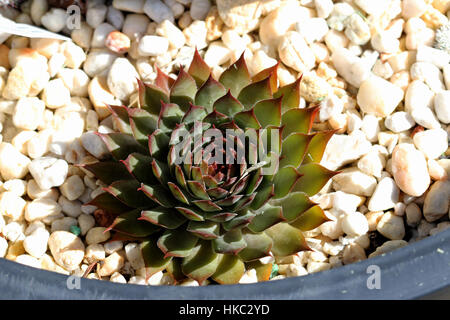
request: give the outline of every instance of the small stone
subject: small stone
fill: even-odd
[[[383,170],[386,164],[386,160],[384,156],[377,150],[371,150],[358,161],[357,166],[361,171],[369,175],[371,175],[379,179]]]
[[[373,76],[362,82],[357,95],[357,100],[358,104],[364,112],[378,116],[385,117],[391,114],[402,100],[404,95],[403,90],[387,81],[377,76]]]
[[[344,28],[346,19],[350,16],[355,12],[355,9],[347,3],[343,2],[344,3],[337,3],[335,4],[331,13],[327,21],[330,27],[338,31],[342,31]]]
[[[86,97],[88,96],[88,87],[90,80],[86,73],[80,69],[62,68],[58,74],[58,78],[62,80],[66,88],[69,89],[71,96]]]
[[[84,261],[89,264],[100,261],[104,260],[106,255],[105,256],[105,251],[103,245],[99,244],[91,244],[86,247]]]
[[[384,177],[386,178],[381,179],[378,184],[372,196],[369,201],[368,206],[369,211],[380,211],[387,210],[393,208],[399,199],[399,190],[395,183],[393,179],[389,177]]]
[[[123,267],[125,260],[123,256],[117,252],[114,252],[106,258],[101,266],[98,270],[97,272],[99,276],[109,276],[114,273],[117,272]]]
[[[112,94],[118,98],[118,99],[126,101],[132,93],[137,90],[137,79],[139,76],[133,65],[125,58],[117,58],[114,62],[108,74],[107,80],[108,86]]]
[[[445,86],[443,82],[443,76],[439,68],[433,64],[428,62],[416,62],[411,65],[410,71],[411,79],[414,80],[420,80],[426,83],[430,88],[433,92],[437,93],[443,90],[445,90]]]
[[[121,54],[127,52],[130,48],[131,43],[129,37],[123,33],[122,33],[118,31],[113,31],[108,34],[108,35],[105,41],[105,46],[112,51]]]
[[[403,240],[389,240],[391,241],[387,241],[380,246],[376,248],[376,250],[369,255],[369,259],[389,252],[394,250],[405,246],[408,245],[408,242]]]
[[[65,231],[56,231],[50,235],[48,243],[51,252],[53,257],[58,264],[69,271],[74,270],[79,266],[82,261],[84,257],[84,250],[85,248],[81,239],[69,232]]]
[[[409,226],[415,226],[419,223],[422,218],[422,213],[420,208],[416,203],[412,202],[413,203],[408,204],[405,209],[406,217],[406,221]]]
[[[109,6],[107,12],[106,18],[107,22],[114,26],[117,30],[121,30],[124,22],[124,15],[121,11],[117,9],[112,6]]]
[[[122,275],[118,272],[114,272],[110,277],[110,281],[115,283],[119,283],[126,284],[127,282],[123,275]]]
[[[230,51],[223,43],[219,41],[217,41],[210,43],[210,44],[206,52],[205,51],[204,61],[211,67],[224,64],[225,63],[230,59]]]
[[[364,250],[361,246],[356,243],[354,243],[346,246],[343,253],[343,263],[345,264],[349,264],[364,260],[367,258]]]
[[[402,16],[407,19],[414,17],[419,17],[423,15],[426,11],[427,9],[427,5],[426,1],[422,0],[404,0],[402,4]]]
[[[322,224],[319,228],[322,234],[334,240],[339,238],[339,237],[343,235],[343,232],[342,227],[340,221],[327,221]]]
[[[62,9],[56,8],[52,8],[46,13],[42,16],[40,21],[45,28],[50,31],[53,32],[57,33],[63,30],[66,25],[66,11]]]
[[[396,133],[397,133],[411,129],[415,124],[414,120],[409,113],[403,112],[404,111],[400,111],[392,114],[385,118],[385,126],[392,131]]]
[[[103,227],[94,227],[87,232],[86,237],[86,242],[89,246],[89,244],[94,244],[103,242],[109,239],[110,237],[110,232],[105,230],[107,229]]]
[[[140,14],[128,14],[126,17],[122,28],[122,32],[126,35],[133,41],[139,39],[147,33],[147,28],[149,24],[150,20],[146,15]]]
[[[65,196],[60,196],[58,200],[58,204],[61,206],[63,213],[71,217],[77,218],[78,216],[82,214],[82,209],[81,211],[82,204],[81,202],[76,200],[72,201],[68,200]]]
[[[345,215],[341,221],[342,229],[347,235],[352,236],[359,236],[363,235],[367,233],[369,229],[369,225],[367,220],[365,216],[359,212],[355,212]]]
[[[345,22],[346,26],[345,31],[345,35],[349,38],[352,43],[359,45],[364,45],[370,40],[371,36],[370,27],[361,16],[355,13],[350,16]]]
[[[421,131],[416,133],[413,138],[414,144],[418,150],[422,151],[428,159],[436,159],[446,151],[448,147],[448,135],[446,131],[440,128],[438,129],[433,129]]]
[[[303,37],[305,41],[309,44],[311,44],[317,41],[322,41],[329,30],[328,26],[325,19],[317,18],[312,18],[307,20],[296,23],[296,29]]]
[[[41,158],[35,159],[28,165],[28,169],[38,185],[42,189],[49,189],[55,186],[59,186],[63,184],[66,178],[68,171],[68,166],[67,162],[61,159],[57,159],[52,157],[43,157]]]
[[[91,47],[94,48],[103,48],[106,46],[106,42],[108,35],[112,32],[116,31],[114,27],[108,23],[103,23],[96,27],[95,29],[92,38],[91,43]]]
[[[2,237],[0,237],[0,258],[4,258],[8,249],[8,244],[7,240]]]
[[[169,40],[163,37],[159,36],[149,35],[145,35],[147,36],[142,37],[139,43],[138,50],[139,54],[142,56],[156,56],[164,54],[168,50],[169,44]]]
[[[425,218],[428,222],[432,222],[437,220],[449,212],[450,192],[450,180],[442,180],[440,181],[436,181],[430,188],[425,197],[423,209],[423,214]]]
[[[382,217],[379,222],[377,226],[377,231],[387,238],[391,240],[402,240],[405,235],[405,229],[402,217],[398,217],[390,212],[386,212]]]
[[[95,220],[93,216],[86,214],[81,214],[78,218],[78,224],[80,228],[81,232],[81,235],[86,235],[89,230],[95,225]]]
[[[328,95],[331,91],[331,86],[324,79],[317,76],[312,72],[303,75],[302,80],[300,84],[300,93],[303,98],[308,102],[315,102],[319,101]]]
[[[393,36],[390,32],[386,31],[377,33],[372,37],[371,42],[372,47],[376,50],[381,53],[393,54],[399,51],[400,41]]]
[[[27,254],[22,254],[15,259],[15,262],[29,266],[29,267],[40,268],[40,263],[38,259]]]
[[[15,149],[10,143],[2,142],[0,145],[0,173],[4,180],[17,179],[23,178],[28,172],[28,166],[31,162],[30,159]]]
[[[441,69],[443,68],[450,63],[450,54],[442,50],[436,49],[429,46],[422,45],[418,47],[416,57],[416,61],[421,62],[426,62],[434,64],[437,67]]]
[[[86,21],[91,27],[95,29],[96,28],[105,20],[108,8],[107,6],[102,4],[92,6],[88,7],[86,14]]]
[[[206,23],[203,21],[194,21],[187,27],[183,30],[183,34],[184,34],[186,41],[186,45],[190,46],[191,47],[195,47],[199,50],[203,49],[203,48],[207,47],[206,36],[207,38],[207,33],[208,31],[206,27]]]
[[[50,216],[56,216],[61,213],[61,209],[60,205],[53,200],[48,198],[43,198],[39,199],[36,199],[32,201],[26,206],[25,211],[25,219],[28,221],[42,220],[43,219]]]
[[[110,154],[109,151],[100,137],[93,132],[91,131],[89,132],[85,132],[81,137],[81,141],[84,148],[96,158],[100,160],[105,158]]]
[[[293,31],[289,31],[280,41],[278,47],[278,51],[281,61],[286,65],[296,70],[303,73],[308,71],[312,69],[315,65],[315,57],[313,53],[300,33]]]
[[[333,4],[332,0],[314,0],[315,7],[317,12],[317,16],[324,19],[328,18],[333,9]]]
[[[174,16],[172,12],[168,6],[161,1],[159,0],[146,0],[144,5],[143,8],[144,13],[151,19],[157,23],[160,23],[164,21],[164,20],[168,20],[172,23],[174,23]]]
[[[206,17],[211,7],[211,4],[209,0],[192,0],[190,8],[190,15],[193,20],[205,20]],[[221,7],[222,6],[218,4],[219,12],[220,14]]]
[[[5,181],[2,186],[4,190],[11,192],[15,194],[20,197],[24,195],[26,192],[27,185],[27,181],[19,179],[10,179],[12,180]]]
[[[333,188],[337,191],[339,190],[345,192],[357,195],[367,196],[371,196],[373,193],[377,184],[377,182],[375,178],[366,174],[362,172],[356,168],[350,168],[343,170],[332,178],[333,184]]]
[[[370,69],[364,61],[360,58],[355,55],[349,50],[345,48],[339,48],[334,50],[331,58],[338,74],[344,78],[348,82],[355,87],[359,88],[362,83],[369,77],[371,73]]]
[[[125,251],[127,259],[130,263],[133,268],[133,269],[137,270],[145,267],[145,264],[142,255],[140,245],[136,243],[130,243],[125,246]]]
[[[156,34],[165,38],[168,39],[171,48],[174,48],[179,49],[184,46],[184,45],[186,41],[185,37],[183,33],[179,28],[169,21],[165,20],[158,26],[156,30]],[[191,9],[191,15],[192,13],[192,7]]]
[[[113,0],[113,4],[112,2],[113,7],[119,10],[137,13],[143,13],[143,8],[145,1],[146,0]]]
[[[445,90],[447,91],[442,91],[437,93],[434,98],[434,107],[436,115],[440,122],[444,123],[445,124],[449,124],[450,122],[450,90]]]
[[[415,109],[411,111],[411,115],[415,122],[425,128],[430,129],[436,129],[440,128],[440,124],[435,115],[431,109],[426,107],[422,107],[422,108]]]
[[[44,255],[47,250],[47,245],[50,234],[45,228],[39,228],[25,238],[23,244],[25,251],[32,256],[36,258],[40,258]]]
[[[83,181],[78,175],[73,175],[66,179],[66,181],[60,186],[60,190],[63,195],[70,201],[78,199],[84,192],[85,188]]]
[[[104,244],[104,247],[106,254],[111,254],[120,250],[123,248],[123,242],[121,241],[111,241]]]
[[[375,142],[378,141],[378,136],[380,132],[380,127],[378,118],[371,114],[366,114],[363,119],[362,122],[361,130],[365,135],[367,139],[371,142]]]
[[[344,165],[359,159],[359,158],[370,150],[371,146],[370,142],[366,139],[364,134],[360,130],[356,130],[349,135],[340,135],[336,134],[332,136],[328,143],[323,157],[321,161],[321,164],[330,170],[335,170]]]
[[[59,108],[64,106],[69,103],[70,99],[70,91],[66,87],[61,79],[55,79],[48,82],[42,94],[42,99],[47,107],[53,109]]]
[[[69,68],[76,69],[78,69],[86,59],[86,55],[83,49],[79,46],[70,41],[67,41],[61,45],[61,51],[64,55],[66,59],[65,61],[65,65]]]
[[[27,203],[22,197],[11,191],[7,191],[0,194],[0,215],[2,215],[10,218],[14,221],[20,221],[23,217],[24,209]]]
[[[71,36],[73,42],[82,48],[86,49],[90,49],[93,33],[93,28],[85,22],[83,20],[80,24],[80,28],[76,28],[72,31]]]

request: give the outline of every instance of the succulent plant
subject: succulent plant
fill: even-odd
[[[287,256],[309,248],[302,233],[317,227],[328,219],[322,209],[308,198],[318,192],[335,173],[319,165],[328,141],[335,131],[311,132],[312,125],[319,106],[300,109],[300,80],[279,89],[277,85],[277,65],[250,77],[243,55],[223,73],[218,81],[213,78],[209,68],[196,50],[192,63],[187,71],[180,69],[177,79],[173,80],[158,69],[155,84],[145,84],[139,80],[139,100],[136,106],[109,106],[116,132],[107,134],[97,133],[110,151],[111,157],[94,163],[81,165],[106,185],[103,192],[88,203],[97,207],[97,214],[115,217],[109,229],[115,231],[114,239],[132,240],[140,242],[148,276],[165,269],[176,282],[190,277],[202,284],[207,278],[222,284],[238,283],[247,268],[255,268],[260,281],[269,279],[272,269],[272,263],[262,263],[259,259],[268,256]]]

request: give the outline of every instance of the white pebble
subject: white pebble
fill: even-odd
[[[163,37],[159,36],[150,35],[146,35],[140,39],[139,43],[138,48],[139,55],[144,56],[156,56],[164,54],[168,50],[169,44],[169,40]]]
[[[405,235],[405,229],[404,225],[403,218],[393,214],[389,211],[383,215],[378,223],[377,227],[377,231],[387,238],[393,240],[402,240]]]
[[[436,94],[434,98],[434,107],[436,115],[440,122],[444,123],[445,124],[449,124],[450,122],[450,90],[445,90],[447,91],[442,91]]]
[[[55,186],[59,186],[63,184],[66,178],[68,171],[68,166],[67,162],[61,159],[57,159],[52,157],[43,157],[41,158],[35,159],[30,163],[28,167],[32,176],[41,189],[49,189]]]
[[[24,177],[28,172],[28,167],[30,163],[30,159],[21,153],[9,143],[3,142],[0,145],[0,173],[4,180],[8,180],[17,178],[20,179]]]
[[[94,244],[103,242],[109,239],[110,237],[110,232],[105,230],[107,229],[103,227],[94,227],[87,232],[86,237],[86,242],[89,246],[89,244]]]
[[[48,243],[50,250],[55,261],[59,265],[69,271],[74,270],[78,268],[84,257],[85,252],[85,248],[83,243],[80,238],[73,234],[69,232],[63,231],[56,231],[51,234]]]
[[[368,206],[369,211],[378,211],[387,210],[393,208],[399,199],[399,190],[393,179],[389,177],[384,177],[386,178],[381,179],[378,184],[372,196],[369,201]]]
[[[425,156],[429,159],[436,159],[446,151],[449,145],[448,140],[448,135],[446,131],[440,128],[438,129],[434,129],[421,131],[416,133],[413,138],[414,143],[417,149],[423,152]]]
[[[385,126],[392,131],[396,133],[397,133],[411,129],[415,124],[415,122],[411,115],[405,112],[401,111],[400,112],[396,112],[388,116],[385,120]]]
[[[143,10],[148,17],[157,23],[161,23],[165,20],[169,20],[170,22],[174,23],[174,16],[172,12],[169,7],[159,0],[146,0],[146,1],[143,7]]]

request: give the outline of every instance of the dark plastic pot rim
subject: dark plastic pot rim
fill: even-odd
[[[294,299],[406,299],[429,298],[450,298],[450,229],[381,256],[337,268],[304,276],[251,284],[227,285],[219,285],[200,287],[160,286],[147,286],[113,283],[106,281],[80,279],[80,289],[69,289],[67,285],[67,276],[18,264],[4,259],[0,259],[0,299],[49,299],[53,300],[64,299],[153,299],[176,300],[204,300],[213,299],[217,300],[252,299],[256,300],[279,299],[289,300]],[[367,282],[373,284],[374,270],[379,270],[380,288],[369,288]]]

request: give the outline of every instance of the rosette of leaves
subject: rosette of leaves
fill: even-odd
[[[82,166],[105,184],[104,192],[89,202],[101,212],[116,217],[109,228],[116,232],[114,239],[132,240],[140,242],[148,276],[165,269],[176,282],[190,277],[202,284],[207,278],[221,284],[237,283],[248,268],[255,268],[260,281],[269,280],[273,264],[263,264],[259,259],[270,255],[285,256],[309,249],[302,232],[316,228],[328,219],[321,208],[308,198],[318,192],[335,173],[319,165],[327,143],[335,131],[310,132],[318,107],[300,108],[300,80],[279,89],[277,85],[277,65],[250,77],[243,56],[233,64],[216,81],[211,75],[210,69],[196,51],[188,71],[181,69],[175,81],[159,70],[154,84],[139,83],[139,103],[134,107],[110,106],[116,132],[106,134],[98,133],[110,152],[110,158]],[[233,144],[226,144],[203,136],[196,141],[194,132],[199,129],[202,134],[211,129],[224,134],[229,128],[238,133],[251,129],[258,133],[256,138],[232,136]],[[277,143],[262,143],[263,136],[275,131],[279,133]],[[261,156],[255,151],[260,147],[264,148],[265,156]],[[271,165],[275,170],[269,174],[262,174]],[[238,153],[238,147],[246,144],[245,152]],[[203,156],[195,160],[196,151]],[[220,156],[232,158],[216,161]]]

